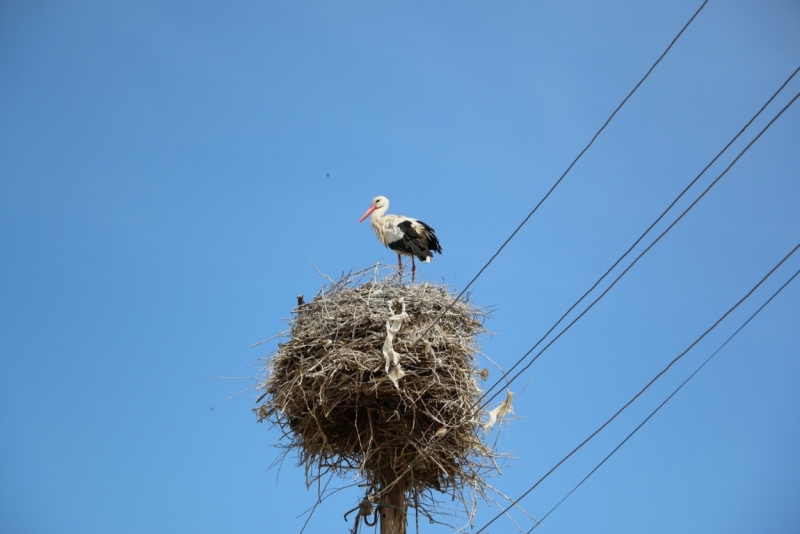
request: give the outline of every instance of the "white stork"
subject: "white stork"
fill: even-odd
[[[371,213],[371,225],[378,238],[384,245],[398,253],[398,259],[400,279],[402,280],[402,262],[401,255],[411,256],[412,262],[412,284],[415,279],[415,257],[427,263],[431,261],[434,252],[442,253],[441,247],[433,229],[423,222],[416,219],[398,215],[386,215],[389,205],[389,201],[384,195],[374,198],[370,207],[358,222],[362,223]]]

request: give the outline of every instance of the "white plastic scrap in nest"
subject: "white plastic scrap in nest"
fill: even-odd
[[[499,405],[488,413],[490,419],[484,424],[483,429],[486,433],[492,428],[498,419],[502,419],[505,415],[514,413],[512,403],[513,393],[509,390],[507,390],[507,394],[505,400]]]
[[[398,380],[406,374],[399,365],[399,359],[400,355],[393,349],[393,340],[400,329],[403,321],[409,317],[405,310],[405,305],[403,296],[396,300],[401,304],[401,313],[391,316],[386,322],[387,335],[382,352],[386,362],[385,371],[394,386],[399,390]],[[394,312],[393,307],[394,299],[388,303],[390,311]]]

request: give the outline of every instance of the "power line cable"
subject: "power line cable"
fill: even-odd
[[[574,487],[533,526],[526,534],[529,534],[550,515],[568,498],[613,455],[674,396],[707,364],[753,319],[790,283],[800,274],[800,270],[798,270],[776,291],[723,343],[699,366],[660,404],[631,432],[600,462]]]
[[[523,359],[539,346],[547,337],[572,311],[579,303],[583,301],[642,240],[663,218],[687,192],[723,154],[745,131],[777,96],[800,70],[799,66],[783,83],[757,112],[726,145],[705,167],[680,193],[669,205],[616,261],[606,271],[550,328],[534,345],[529,351],[508,370],[488,389],[484,393],[478,401],[478,403],[496,387],[507,376],[521,363]]]
[[[479,534],[515,506],[560,466],[598,434],[615,419],[676,363],[727,317],[731,313],[748,298],[796,251],[800,248],[799,243],[785,256],[749,291],[682,352],[677,356],[612,416],[547,472],[532,486],[474,534]]]
[[[553,192],[585,153],[591,146],[620,110],[638,89],[667,54],[680,37],[706,5],[709,0],[704,0],[702,4],[686,23],[650,68],[612,113],[583,149],[574,159],[567,168],[535,206],[498,249],[445,310],[439,314],[418,339],[424,337],[428,332],[450,309],[467,291],[515,236],[545,201]]]
[[[733,160],[680,215],[617,276],[605,290],[594,300],[574,319],[552,339],[521,369],[505,384],[507,386],[511,384],[535,362],[541,355],[579,320],[600,300],[606,295],[627,272],[686,215],[718,182],[738,161],[749,149],[800,96],[798,92],[772,119],[738,154]],[[509,375],[527,356],[531,354],[542,341],[563,319],[575,306],[573,306],[556,324],[507,371],[497,381],[478,401],[479,402],[501,381]],[[499,395],[500,390],[487,399],[484,405],[490,402]],[[596,283],[587,293],[596,287]],[[585,294],[578,302],[586,296]]]

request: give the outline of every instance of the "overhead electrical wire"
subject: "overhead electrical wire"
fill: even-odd
[[[784,82],[729,142],[679,194],[669,205],[634,242],[578,300],[574,303],[570,307],[532,347],[486,391],[478,402],[486,396],[532,352],[556,328],[579,303],[583,301],[642,240],[663,218],[688,191],[722,155],[747,129],[794,77],[800,70],[799,66]]]
[[[702,199],[772,125],[800,96],[798,92],[770,121],[739,153],[731,162],[679,216],[624,269],[598,297],[594,300],[576,317],[541,349],[536,355],[509,380],[505,383],[505,387],[511,384],[535,362],[541,355],[579,320],[614,287],[619,280],[657,243]],[[492,385],[476,403],[477,404],[487,397],[488,393],[492,390],[532,353],[537,347],[587,294],[593,290],[599,283],[619,262],[631,249],[629,249],[565,314],[556,322],[554,326],[507,371]],[[691,186],[725,150],[737,138],[734,138],[709,164],[687,188]],[[490,403],[501,391],[497,391],[485,401],[484,405]],[[632,245],[632,249],[650,229],[650,228]],[[764,107],[776,96],[774,94]],[[685,189],[678,198],[685,193]],[[651,228],[659,221],[655,221]],[[659,219],[664,216],[663,212]],[[740,136],[741,132],[736,137]]]
[[[613,421],[676,363],[713,330],[729,315],[754,293],[774,272],[800,248],[799,243],[785,256],[739,300],[682,352],[671,361],[638,392],[613,415],[548,471],[533,485],[474,534],[479,534],[514,507],[524,498],[528,495],[544,480]]]
[[[597,131],[588,143],[574,159],[567,168],[535,206],[478,272],[462,290],[448,307],[442,311],[419,337],[420,340],[438,322],[441,317],[447,313],[454,303],[461,299],[461,298],[528,221],[553,192],[591,146],[616,115],[654,70],[689,26],[703,9],[709,0],[704,0],[703,2],[681,29],[663,52],[634,87],[621,102]]]
[[[662,402],[635,428],[601,461],[533,526],[526,534],[529,534],[541,524],[548,517],[587,480],[641,428],[668,402],[703,368],[753,319],[787,286],[800,274],[800,270],[798,270],[779,288],[736,330],[703,362]]]

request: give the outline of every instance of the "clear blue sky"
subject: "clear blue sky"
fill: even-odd
[[[323,282],[309,262],[332,275],[394,258],[358,220],[376,194],[391,198],[391,212],[418,217],[437,229],[445,253],[418,271],[421,279],[463,287],[544,194],[698,7],[701,1],[546,2],[2,2],[0,17],[0,531],[12,533],[299,532],[316,492],[306,490],[293,458],[271,470],[278,433],[254,422],[252,391],[226,400],[253,380],[213,380],[211,376],[252,377],[275,345],[248,346],[283,329],[297,294],[313,295]],[[712,1],[566,179],[472,288],[476,304],[496,306],[483,351],[506,369],[587,289],[748,120],[800,63],[800,2]],[[724,312],[800,240],[800,102],[788,110],[701,202],[572,330],[550,348],[515,386],[517,419],[505,425],[497,446],[513,456],[493,485],[510,496],[519,495],[609,416]],[[800,532],[800,283],[796,281],[546,522],[547,533]],[[540,518],[800,265],[798,256],[612,425],[521,503]],[[346,490],[319,507],[306,532],[347,532],[342,515],[359,497]],[[762,127],[800,88],[798,76],[754,127]],[[748,133],[700,184],[708,184],[756,132]],[[475,522],[479,527],[496,512],[483,503]],[[489,532],[514,532],[512,523],[502,518]],[[451,531],[422,524],[424,533]]]

